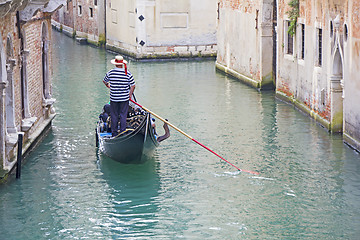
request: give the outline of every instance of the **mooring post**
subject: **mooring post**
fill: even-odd
[[[96,143],[96,147],[98,147],[98,141],[99,141],[98,137],[97,128],[95,130],[95,137]]]
[[[23,137],[23,133],[19,133],[18,136],[18,147],[17,160],[16,167],[17,165],[16,174],[16,178],[19,179],[21,175],[21,169],[22,153],[22,149]]]

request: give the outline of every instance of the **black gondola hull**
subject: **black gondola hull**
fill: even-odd
[[[150,115],[147,113],[146,119],[139,127],[129,134],[124,136],[119,136],[112,138],[108,136],[101,134],[98,125],[97,131],[99,142],[99,150],[109,157],[116,161],[127,164],[132,163],[136,164],[145,162],[151,157],[154,151],[159,144],[156,140],[151,124]]]

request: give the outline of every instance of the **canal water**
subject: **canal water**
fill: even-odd
[[[256,175],[239,171],[173,129],[170,137],[157,148],[153,159],[142,165],[125,165],[115,162],[98,152],[95,145],[95,126],[100,110],[108,100],[108,91],[101,81],[105,72],[111,68],[110,60],[115,56],[100,49],[78,44],[71,39],[57,32],[53,32],[54,43],[52,47],[53,71],[53,95],[57,100],[55,107],[58,114],[53,123],[52,130],[40,145],[27,157],[20,181],[12,177],[0,187],[0,239],[7,239],[352,239],[360,239],[360,155],[343,143],[340,135],[333,135],[286,103],[276,100],[273,92],[260,92],[216,71],[214,61],[146,62],[130,61],[129,68],[136,80],[136,97],[140,103],[172,123],[240,168],[261,173]],[[158,132],[162,133],[162,123],[156,119]]]

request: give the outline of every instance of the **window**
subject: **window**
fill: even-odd
[[[347,24],[345,24],[344,27],[344,39],[346,43],[348,39],[348,33],[349,35],[348,28]]]
[[[300,59],[304,59],[305,57],[305,24],[300,24],[301,39],[300,40],[300,55],[299,53]]]
[[[93,8],[90,7],[89,10],[90,18],[93,18]]]
[[[111,19],[112,23],[117,24],[117,9],[111,9]]]
[[[94,6],[97,6],[98,5],[98,1],[96,0],[94,0]]]
[[[334,35],[334,30],[333,21],[330,21],[330,37],[332,38]]]
[[[317,64],[318,66],[322,66],[322,57],[323,53],[322,44],[322,29],[318,28],[317,31]]]
[[[285,47],[285,53],[291,55],[293,55],[293,47],[294,49],[293,42],[293,36],[290,34],[289,34],[288,30],[290,25],[290,21],[285,21],[285,41],[284,45]]]
[[[82,7],[80,4],[78,7],[78,15],[81,16],[82,14]]]

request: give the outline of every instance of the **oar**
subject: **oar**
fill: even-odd
[[[238,168],[238,167],[231,163],[227,160],[209,148],[193,138],[189,135],[172,124],[166,120],[155,113],[151,111],[145,107],[130,99],[130,101],[156,117],[165,123],[169,125],[176,130],[199,145],[201,146],[215,155],[235,168],[240,171],[249,173],[257,175],[260,173],[252,171],[251,171]]]

